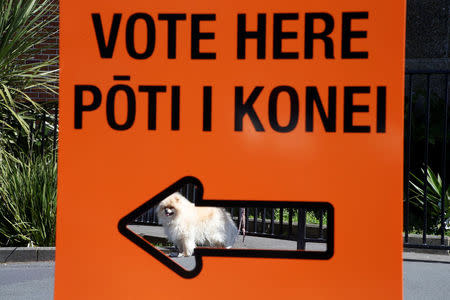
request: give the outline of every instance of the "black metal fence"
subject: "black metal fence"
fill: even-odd
[[[404,206],[404,246],[408,248],[420,248],[450,250],[448,239],[450,234],[450,210],[448,182],[448,155],[447,144],[449,137],[448,129],[449,99],[449,70],[425,71],[407,70],[405,80],[405,117]],[[294,209],[284,209],[280,207],[275,209],[247,208],[244,212],[246,234],[296,240],[300,249],[304,249],[305,242],[326,242],[326,211],[309,211]],[[31,133],[31,143],[36,151],[51,153],[54,161],[57,155],[58,110],[56,102],[45,105],[46,111],[38,118],[30,123]],[[136,221],[142,224],[157,224],[156,216],[153,211],[149,211]],[[238,225],[242,217],[242,210],[236,208],[229,210]],[[181,191],[188,199],[194,200],[196,196],[192,188],[187,187]],[[306,217],[312,213],[318,220],[318,225],[307,224]],[[17,143],[30,143],[30,137],[17,136]],[[419,234],[420,240],[416,239]]]
[[[58,141],[58,102],[49,102],[40,103],[39,108],[34,107],[30,107],[29,111],[25,111],[21,113],[22,120],[20,121],[11,114],[4,114],[0,116],[4,122],[0,126],[0,132],[2,139],[2,143],[0,147],[4,147],[5,151],[17,157],[24,153],[28,155],[39,155],[51,158],[49,162],[56,162]],[[24,122],[28,128],[25,129]]]
[[[300,208],[227,208],[228,211],[243,235],[256,236],[297,241],[297,250],[304,250],[307,242],[322,243],[327,243],[327,225],[326,227],[328,212],[324,209],[307,210]],[[158,225],[158,222],[155,207],[148,211],[135,220],[136,224]],[[197,189],[193,184],[188,184],[179,191],[184,196],[194,203],[198,198]],[[307,214],[316,220],[318,224],[306,224]]]
[[[449,100],[449,70],[425,71],[410,70],[406,71],[405,90],[406,99],[405,108],[405,126],[404,211],[404,248],[417,248],[450,250],[448,241],[450,233],[450,209],[448,183],[448,169],[447,155]]]
[[[37,144],[38,150],[43,156],[47,152],[51,153],[52,161],[56,162],[57,157],[58,135],[58,130],[59,108],[57,102],[49,102],[42,105],[44,109],[39,119],[35,120],[35,122],[30,123],[30,135],[32,140],[31,144]],[[36,137],[39,137],[39,143],[35,142]]]

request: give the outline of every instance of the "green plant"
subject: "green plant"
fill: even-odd
[[[428,166],[426,175],[427,179],[427,215],[429,227],[426,229],[434,233],[439,233],[443,230],[450,229],[450,208],[449,204],[450,200],[450,190],[448,187],[444,187],[440,175],[433,172]],[[410,173],[411,177],[409,190],[413,194],[410,198],[410,202],[423,216],[424,206],[424,180],[420,178],[412,173]],[[444,211],[444,224],[445,228],[441,228],[441,208],[443,203]],[[423,177],[425,174],[425,170],[421,169]],[[442,198],[444,202],[442,203]]]
[[[4,157],[0,165],[0,246],[25,246],[29,245],[46,246],[53,246],[55,239],[56,192],[56,165],[49,156],[42,156],[39,155],[30,157],[22,156],[18,160],[10,157]]]
[[[320,224],[320,210],[306,210],[306,224]],[[293,208],[292,213],[292,221],[297,224],[298,221],[298,210]],[[274,222],[280,222],[280,209],[276,208],[278,209],[274,209]],[[289,222],[289,209],[283,209],[283,222]],[[266,209],[266,222],[270,222],[271,216],[271,209]],[[327,223],[327,213],[323,211],[322,221],[325,226]],[[254,210],[250,208],[249,213],[249,218],[254,221]],[[262,220],[263,210],[259,208],[258,215],[258,220]]]
[[[56,32],[45,32],[46,26],[58,17],[47,17],[53,8],[51,0],[1,0],[0,5],[0,138],[0,158],[5,155],[15,156],[21,150],[29,151],[31,142],[30,135],[30,123],[38,118],[43,113],[43,107],[31,99],[27,94],[32,89],[56,93],[58,77],[56,69],[50,70],[50,66],[56,64],[57,58],[44,61],[37,61],[36,56],[42,50],[44,42],[58,33]],[[15,143],[22,137],[26,137],[27,143]],[[25,149],[18,149],[18,146],[25,146]]]

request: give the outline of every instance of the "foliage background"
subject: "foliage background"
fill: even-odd
[[[55,135],[49,134],[56,129],[54,119],[55,103],[36,101],[36,93],[57,95],[58,72],[57,67],[58,57],[48,58],[43,56],[48,46],[47,42],[58,36],[57,30],[48,30],[58,17],[54,1],[46,0],[1,0],[0,6],[0,177],[0,246],[21,246],[25,245],[50,246],[54,245],[56,201],[56,182]]]

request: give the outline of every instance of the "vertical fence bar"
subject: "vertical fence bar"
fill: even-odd
[[[187,184],[186,187],[187,185],[186,190],[186,199],[187,197],[190,201],[194,201],[193,200],[191,196],[191,195],[192,187],[191,189],[192,184]]]
[[[443,142],[442,169],[441,174],[442,172],[442,186],[441,205],[440,210],[441,208],[441,245],[444,245],[445,233],[445,207],[444,202],[446,195],[446,177],[447,169],[446,160],[447,152],[446,145],[447,141],[448,123],[448,112],[449,108],[448,93],[449,77],[448,72],[445,77],[445,114],[444,121]]]
[[[257,227],[258,213],[258,208],[255,208],[254,211],[254,233],[257,233],[257,229],[258,225]]]
[[[407,135],[406,158],[406,172],[405,176],[406,180],[405,203],[405,212],[404,210],[405,218],[405,225],[404,223],[405,231],[405,243],[408,243],[409,239],[409,206],[410,194],[409,190],[410,174],[411,149],[412,129],[412,108],[413,104],[412,97],[412,74],[410,74],[409,77],[408,109],[407,120],[407,129],[406,133]]]
[[[283,233],[283,208],[280,208],[279,211],[279,234],[282,235]]]
[[[305,210],[303,209],[298,209],[298,226],[297,231],[298,229],[297,236],[297,250],[305,250],[306,242],[305,243],[306,227],[306,217]]]
[[[266,208],[263,208],[262,217],[262,233],[265,233],[266,229],[265,231],[266,217]]]
[[[189,184],[189,200],[190,198],[193,203],[194,201],[194,184]]]
[[[197,197],[197,192],[198,194],[197,187],[197,186],[193,184],[192,187],[192,199],[193,203],[196,203]]]
[[[430,104],[431,100],[430,98],[431,92],[430,81],[430,74],[427,74],[427,87],[426,110],[426,121],[425,138],[425,142],[424,165],[425,163],[424,170],[424,181],[423,179],[424,185],[424,222],[423,235],[422,240],[423,244],[426,244],[426,238],[428,223],[427,216],[428,212],[427,189],[427,182],[428,156],[429,146],[428,148],[429,143],[430,109]]]
[[[323,211],[322,208],[319,212],[319,238],[323,238]]]
[[[52,157],[54,163],[56,159],[57,140],[58,134],[58,120],[59,114],[58,107],[58,103],[56,103],[54,110],[54,119],[53,138],[53,152]]]
[[[274,225],[275,227],[274,218],[275,220],[274,208],[272,208],[271,211],[271,234],[274,235],[274,230],[275,232]]]
[[[46,114],[45,109],[42,115],[41,122],[41,156],[44,157],[44,152],[46,140]]]
[[[37,120],[31,120],[30,127],[30,153],[33,154],[34,135],[35,131],[35,121]],[[20,134],[19,137],[20,139]]]
[[[184,187],[184,191],[183,196],[189,199],[188,197],[189,189],[189,184],[186,184]]]
[[[292,229],[293,213],[293,209],[291,208],[289,208],[289,214],[288,223],[289,221],[288,230],[288,235],[291,236],[292,234]]]
[[[145,214],[145,222],[146,224],[150,223],[150,210],[147,210]]]
[[[180,189],[180,193],[184,196],[186,197],[187,195],[187,185],[185,185]]]

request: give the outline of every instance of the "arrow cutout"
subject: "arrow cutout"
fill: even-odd
[[[185,278],[192,278],[196,276],[202,271],[202,256],[228,257],[274,258],[305,259],[317,259],[324,260],[329,259],[333,256],[334,250],[334,208],[330,203],[326,202],[273,201],[252,201],[218,200],[209,200],[203,199],[203,186],[199,179],[191,176],[187,176],[182,178],[128,214],[119,221],[118,226],[119,232],[131,241],[164,264],[179,275]],[[269,250],[247,249],[231,249],[199,247],[195,248],[194,253],[196,264],[195,268],[191,270],[186,270],[140,236],[126,227],[144,213],[172,194],[178,191],[187,184],[193,184],[197,186],[199,196],[195,202],[195,206],[226,207],[239,207],[244,208],[248,207],[277,208],[281,207],[286,208],[295,208],[314,209],[320,208],[328,210],[327,221],[327,251],[286,250]]]

